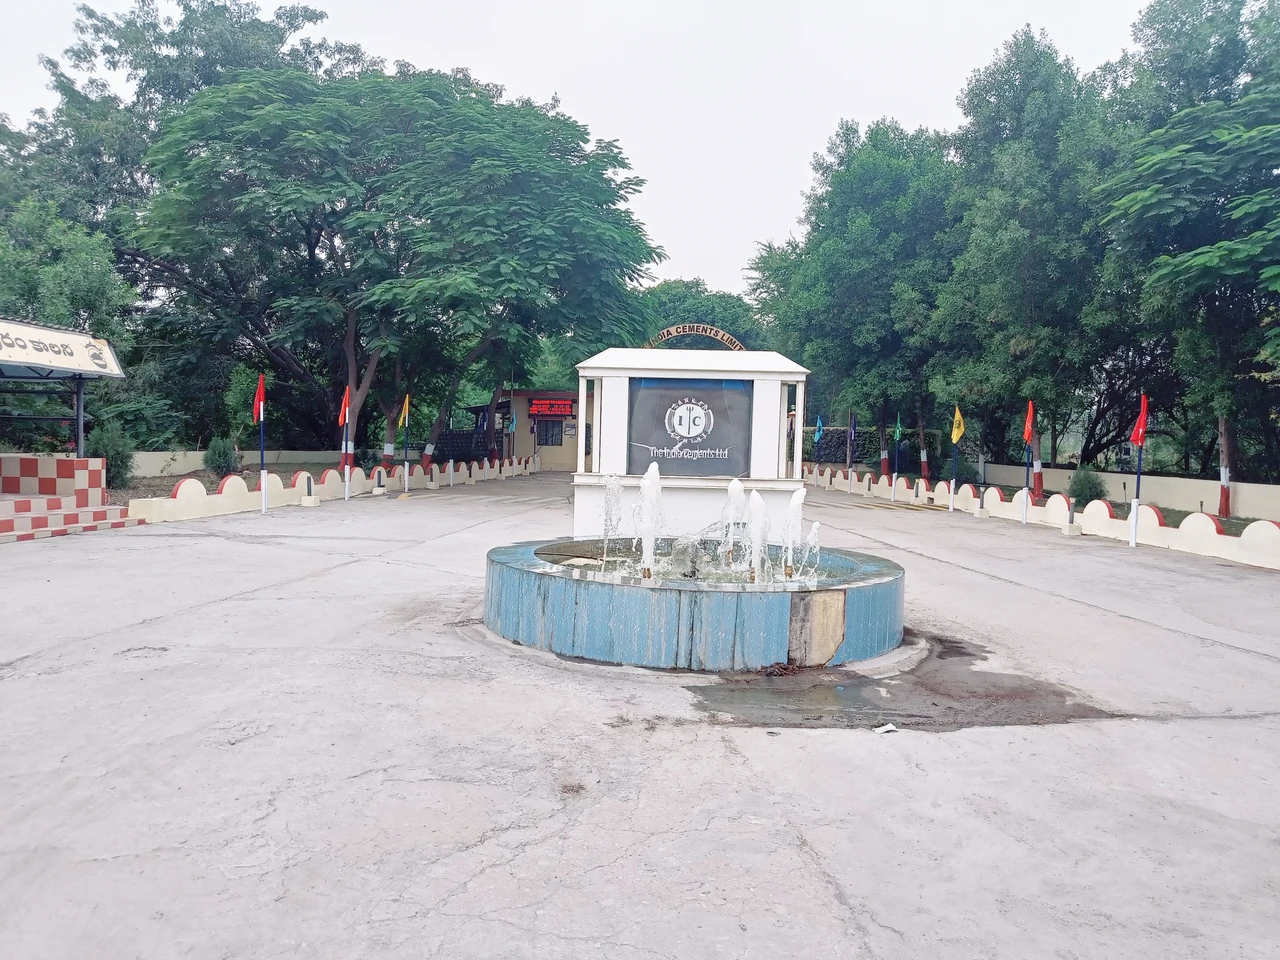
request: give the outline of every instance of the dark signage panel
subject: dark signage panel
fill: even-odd
[[[574,417],[573,409],[574,403],[573,399],[550,398],[529,398],[529,417]]]
[[[746,477],[749,473],[753,382],[742,380],[707,380],[652,378],[631,378],[629,400],[628,475],[643,474],[651,462],[656,462],[664,476]]]

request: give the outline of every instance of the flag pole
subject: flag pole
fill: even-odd
[[[1026,469],[1024,485],[1024,494],[1021,511],[1021,522],[1025,525],[1027,522],[1027,510],[1030,493],[1030,481],[1032,450],[1030,442],[1026,442]]]
[[[268,504],[267,481],[267,472],[265,464],[265,398],[259,402],[260,450],[260,478],[261,500],[261,511],[264,516],[267,512]]]
[[[950,487],[950,493],[949,512],[954,512],[955,489],[958,478],[958,444],[953,442],[953,478]]]
[[[895,432],[894,470],[892,475],[891,498],[891,502],[896,502],[896,483],[899,472],[900,448],[900,436]]]
[[[349,415],[345,418],[344,426],[343,445],[343,458],[345,465],[344,496],[344,500],[349,501],[350,493],[351,460],[349,434],[350,430]]]
[[[1130,505],[1130,547],[1137,547],[1137,528],[1140,503],[1140,487],[1144,448],[1145,444],[1138,445],[1138,451],[1135,487],[1135,495]]]
[[[409,458],[409,431],[408,426],[409,396],[407,393],[405,400],[405,408],[403,420],[404,435],[404,482],[405,494],[409,493],[410,484],[409,479],[410,467]]]

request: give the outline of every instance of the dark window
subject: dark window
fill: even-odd
[[[536,441],[538,447],[551,446],[563,446],[563,420],[537,420],[536,425]]]

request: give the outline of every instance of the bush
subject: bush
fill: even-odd
[[[120,422],[113,420],[104,420],[96,425],[86,437],[86,456],[106,458],[106,483],[109,489],[121,489],[129,485],[133,476],[133,461],[134,445]]]
[[[977,485],[982,481],[976,465],[963,459],[958,460],[957,479],[958,484],[971,483]],[[941,466],[941,478],[950,481],[952,477],[952,464],[949,458]]]
[[[1103,478],[1092,468],[1088,466],[1079,466],[1072,475],[1068,488],[1068,495],[1075,500],[1077,508],[1082,508],[1092,500],[1101,500],[1106,498],[1106,487]]]
[[[240,472],[240,458],[231,439],[226,437],[214,437],[210,442],[203,456],[204,468],[219,477],[223,477]]]

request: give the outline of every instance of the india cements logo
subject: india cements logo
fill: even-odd
[[[678,441],[696,443],[706,438],[713,431],[714,417],[708,405],[697,399],[686,397],[673,404],[668,410],[665,416],[665,427],[670,436]]]

